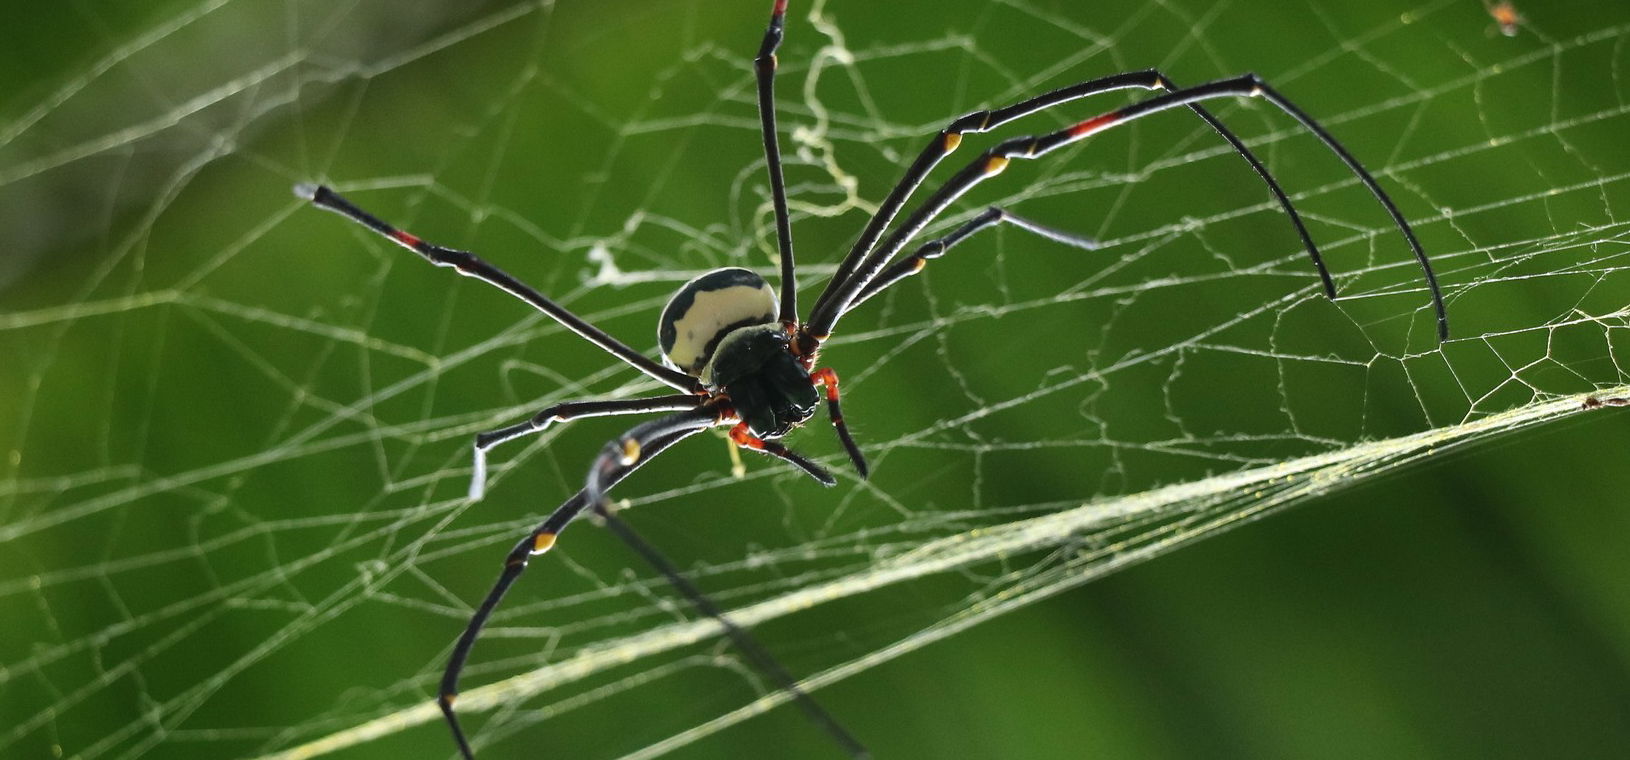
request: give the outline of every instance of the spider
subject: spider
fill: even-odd
[[[817,365],[821,347],[844,315],[979,232],[1004,223],[1073,247],[1092,248],[1095,241],[1035,223],[994,205],[942,237],[927,241],[897,261],[896,256],[950,205],[977,184],[1002,172],[1012,160],[1037,158],[1102,131],[1164,110],[1186,107],[1225,140],[1261,178],[1295,227],[1330,299],[1336,294],[1333,280],[1297,211],[1269,171],[1232,132],[1199,104],[1209,99],[1257,97],[1269,101],[1314,135],[1350,169],[1392,218],[1422,268],[1434,310],[1439,341],[1449,337],[1446,309],[1431,265],[1405,218],[1365,168],[1322,126],[1252,73],[1181,89],[1155,68],[1116,74],[1057,89],[999,109],[975,111],[954,120],[932,137],[870,219],[803,321],[799,319],[793,248],[774,106],[775,56],[783,37],[787,0],[774,0],[770,20],[754,63],[764,151],[779,246],[779,294],[756,272],[736,267],[714,270],[685,283],[665,306],[657,323],[663,363],[658,363],[472,253],[429,243],[368,213],[324,185],[299,184],[294,191],[318,207],[335,212],[436,264],[488,283],[530,304],[604,351],[678,392],[650,398],[570,401],[545,407],[524,421],[475,436],[470,499],[483,496],[487,453],[494,446],[576,418],[663,412],[670,414],[639,424],[605,445],[589,468],[584,487],[545,518],[507,554],[500,575],[454,645],[437,696],[460,754],[468,760],[474,756],[453,708],[459,675],[486,621],[532,557],[553,548],[562,529],[588,510],[662,573],[704,613],[716,619],[735,644],[767,672],[852,756],[865,757],[864,748],[794,684],[792,677],[653,548],[608,509],[604,493],[645,462],[703,429],[727,425],[734,444],[787,462],[826,486],[837,482],[828,470],[778,441],[814,416],[823,387],[829,418],[856,472],[868,476],[867,461],[843,422],[837,372]],[[988,149],[947,180],[884,239],[897,213],[940,161],[958,148],[966,134],[987,132],[1038,112],[1092,95],[1134,87],[1162,93],[1047,134],[1010,138]]]

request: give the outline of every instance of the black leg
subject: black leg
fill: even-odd
[[[779,310],[779,319],[784,324],[794,324],[798,321],[794,254],[791,237],[790,219],[777,132],[773,87],[777,63],[776,52],[782,40],[787,0],[775,0],[770,21],[754,64],[757,81],[758,108],[760,114],[767,168],[771,187],[780,265],[781,286]]]
[[[704,397],[688,394],[678,394],[668,396],[638,399],[580,401],[559,403],[540,410],[524,422],[491,431],[480,433],[474,438],[472,478],[469,490],[469,499],[476,502],[483,497],[487,470],[487,452],[495,446],[523,436],[542,432],[555,422],[565,422],[577,418],[634,414],[661,411],[677,411],[696,407],[704,401]]]
[[[630,434],[637,442],[639,455],[625,463],[621,457],[614,458],[595,479],[595,493],[591,494],[588,488],[579,491],[559,507],[515,546],[506,557],[500,576],[472,617],[453,648],[439,690],[438,703],[452,731],[457,747],[465,760],[473,760],[474,756],[454,711],[458,679],[475,642],[489,617],[507,591],[525,570],[531,556],[546,552],[554,546],[559,533],[586,509],[600,501],[605,491],[615,485],[640,466],[679,441],[708,427],[717,416],[710,407],[704,412],[691,412],[675,415],[636,427]]]
[[[899,227],[864,262],[834,296],[829,306],[836,311],[824,321],[817,314],[807,330],[819,339],[830,332],[837,318],[851,308],[855,298],[880,272],[890,259],[952,202],[985,178],[1001,172],[1012,159],[1037,157],[1101,131],[1158,112],[1209,99],[1228,97],[1262,97],[1289,115],[1316,136],[1343,161],[1386,210],[1405,237],[1423,271],[1436,315],[1439,341],[1446,340],[1449,333],[1446,312],[1434,272],[1415,235],[1396,206],[1365,169],[1321,126],[1254,75],[1247,74],[1157,96],[1083,121],[1053,133],[1011,139],[996,145],[951,178]]]
[[[633,466],[649,456],[644,447],[648,442],[666,435],[692,429],[702,429],[723,424],[726,418],[717,403],[711,403],[640,424],[605,445],[591,466],[586,480],[585,489],[591,506],[600,502],[613,474],[621,468]]]
[[[638,553],[656,569],[702,613],[718,621],[737,648],[746,654],[756,667],[777,682],[778,686],[793,696],[795,702],[853,758],[869,758],[867,750],[806,692],[798,686],[794,678],[757,640],[731,621],[722,609],[680,572],[675,565],[635,532],[612,511],[602,506],[596,510],[610,530]]]
[[[437,266],[451,267],[459,272],[504,290],[558,321],[575,333],[646,374],[678,390],[695,393],[704,390],[697,379],[661,365],[585,321],[510,275],[471,253],[430,244],[369,214],[325,186],[301,184],[294,187],[296,194],[309,200],[316,206],[339,214],[374,231],[389,240],[416,253]]]
[[[856,298],[850,308],[856,307],[892,284],[921,271],[930,259],[939,258],[951,248],[981,230],[1005,222],[1052,240],[1087,250],[1097,249],[1096,241],[1042,225],[1015,215],[999,207],[992,206],[946,236],[925,243],[909,256],[895,263],[870,282]]]
[[[752,435],[746,423],[742,422],[734,426],[730,432],[730,437],[738,446],[760,452],[786,461],[804,472],[825,486],[835,486],[837,481],[825,468],[774,440],[765,440]]]
[[[856,268],[862,266],[873,246],[907,199],[925,180],[928,173],[947,155],[960,145],[963,134],[987,132],[1020,118],[1064,103],[1102,93],[1124,89],[1173,90],[1174,86],[1159,70],[1150,69],[1109,76],[1058,89],[1000,109],[972,113],[956,119],[931,140],[897,185],[885,199],[812,308],[809,333],[823,340],[845,309],[835,304],[840,292],[858,293],[862,283],[851,290],[847,288]],[[1318,252],[1293,206],[1267,170],[1235,135],[1198,104],[1189,104],[1190,108],[1230,144],[1265,182],[1293,222],[1331,297],[1335,295],[1334,286]],[[804,346],[804,350],[812,351],[814,347]]]
[[[1298,212],[1273,176],[1244,143],[1207,110],[1196,103],[1190,103],[1189,108],[1217,132],[1250,166],[1264,182],[1292,223],[1321,280],[1327,297],[1333,300],[1337,295],[1334,281]],[[1158,73],[1162,80],[1162,89],[1168,91],[1179,90],[1173,82]]]
[[[670,561],[613,514],[602,495],[620,468],[632,467],[650,456],[646,449],[648,439],[659,439],[688,430],[699,430],[732,419],[727,409],[709,405],[640,425],[607,444],[591,468],[588,482],[583,491],[586,504],[605,520],[608,527],[663,575],[703,613],[719,621],[729,637],[757,666],[791,694],[808,715],[820,725],[854,758],[868,757],[866,750],[805,692],[797,686],[796,680],[753,638],[727,618],[722,610],[683,575]],[[829,474],[812,462],[772,441],[766,442],[745,433],[747,425],[740,423],[732,431],[732,439],[743,445],[758,449],[790,461],[828,486],[836,483]],[[752,444],[743,442],[742,435]]]
[[[837,373],[830,368],[821,368],[810,375],[816,385],[825,385],[829,408],[829,415],[840,440],[857,471],[863,479],[869,477],[869,467],[862,453],[849,432],[842,416]]]

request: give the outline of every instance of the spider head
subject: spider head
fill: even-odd
[[[781,437],[812,416],[818,404],[819,396],[808,372],[789,349],[790,335],[778,324],[766,324],[740,328],[729,333],[721,341],[700,378],[708,387],[722,390],[728,395],[737,414],[748,426],[753,435],[766,440]]]

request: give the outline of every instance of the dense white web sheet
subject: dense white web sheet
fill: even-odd
[[[616,27],[674,28],[662,41],[624,40],[577,5],[493,3],[441,18],[398,14],[389,4],[179,3],[151,19],[103,18],[109,45],[7,104],[0,122],[0,199],[9,255],[0,266],[4,399],[0,401],[0,600],[26,622],[0,641],[1,747],[88,757],[311,755],[439,719],[430,701],[447,649],[453,638],[511,542],[574,487],[589,456],[624,423],[584,423],[497,451],[486,502],[467,504],[468,438],[564,398],[650,395],[656,388],[520,306],[357,233],[287,195],[292,182],[319,179],[431,240],[477,250],[638,347],[650,349],[653,317],[673,285],[726,262],[769,268],[773,242],[747,67],[764,13],[752,2],[739,23],[693,5],[621,12]],[[1625,351],[1630,301],[1625,17],[1562,35],[1531,19],[1517,39],[1489,36],[1475,3],[1432,2],[1369,17],[1312,3],[1295,9],[1329,34],[1294,41],[1261,73],[1349,143],[1411,216],[1443,280],[1456,336],[1438,347],[1419,271],[1384,214],[1320,146],[1260,103],[1217,107],[1275,171],[1308,220],[1342,291],[1330,304],[1278,208],[1226,146],[1183,114],[1107,134],[1046,163],[1014,168],[934,227],[942,233],[993,202],[1103,241],[1090,255],[1005,230],[983,236],[845,321],[826,358],[843,374],[849,417],[878,475],[827,492],[754,458],[737,478],[722,442],[695,440],[616,493],[741,623],[777,630],[776,648],[816,689],[966,627],[1226,528],[1463,444],[1545,422],[1630,393]],[[1249,68],[1251,7],[1148,3],[1080,12],[1007,1],[902,24],[842,3],[794,9],[778,88],[806,304],[903,162],[949,117],[1108,72],[1157,64],[1185,83]],[[558,716],[624,709],[667,680],[715,678],[715,699],[630,730],[604,754],[655,755],[781,701],[647,571],[586,525],[532,569],[477,649],[460,703],[480,745],[531,735]],[[366,677],[279,685],[276,672],[362,659]],[[794,441],[840,472],[844,458],[819,424]],[[1014,128],[1037,132],[1111,106],[1089,103]]]

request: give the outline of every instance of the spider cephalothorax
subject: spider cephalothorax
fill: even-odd
[[[802,322],[799,318],[790,221],[780,159],[773,98],[775,54],[782,37],[786,0],[773,0],[771,19],[754,64],[765,157],[775,217],[780,269],[779,296],[761,276],[744,268],[716,269],[686,283],[667,304],[659,321],[659,340],[666,367],[604,332],[472,253],[430,244],[361,210],[325,186],[302,184],[295,191],[318,206],[339,213],[431,261],[493,285],[532,305],[585,339],[678,393],[645,398],[568,401],[544,407],[525,421],[476,435],[470,497],[481,498],[489,448],[573,418],[671,411],[669,415],[641,424],[606,445],[589,469],[584,488],[549,515],[509,552],[500,576],[459,637],[444,673],[438,700],[463,757],[474,757],[453,709],[458,677],[483,625],[532,557],[553,547],[558,533],[585,511],[592,511],[692,600],[701,611],[717,619],[738,646],[797,700],[852,756],[864,756],[864,749],[797,687],[793,678],[660,555],[606,507],[604,493],[636,468],[683,439],[711,427],[730,425],[734,443],[787,461],[828,486],[837,482],[826,469],[776,441],[814,415],[823,385],[833,425],[858,473],[865,478],[868,466],[842,420],[836,372],[816,366],[816,356],[841,317],[886,288],[914,274],[981,230],[1005,223],[1066,245],[1093,249],[1095,242],[1024,219],[994,206],[903,257],[904,248],[970,188],[1002,172],[1012,160],[1036,158],[1110,128],[1168,109],[1187,108],[1217,132],[1263,180],[1295,227],[1331,298],[1336,287],[1294,206],[1265,167],[1238,138],[1199,104],[1213,98],[1262,98],[1286,113],[1339,157],[1392,217],[1420,264],[1431,295],[1439,340],[1448,338],[1448,320],[1431,266],[1404,217],[1369,173],[1323,127],[1255,75],[1248,74],[1181,89],[1154,69],[1112,75],[1057,89],[998,109],[977,111],[952,120],[932,138],[878,207]],[[1046,134],[1013,138],[993,145],[952,176],[887,236],[883,236],[910,196],[967,135],[988,132],[1023,117],[1089,96],[1133,87],[1163,93]]]

